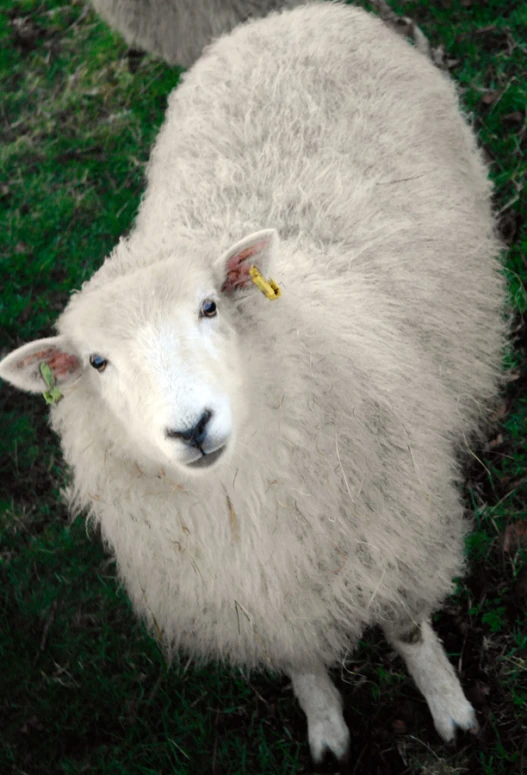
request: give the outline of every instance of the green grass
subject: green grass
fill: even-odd
[[[102,549],[97,535],[88,535],[81,519],[70,526],[58,494],[65,481],[57,443],[47,426],[45,402],[1,386],[0,487],[0,773],[104,773],[109,775],[302,773],[309,772],[304,720],[285,681],[260,674],[247,679],[216,667],[167,667],[154,640],[147,636],[114,578],[115,566]],[[435,45],[444,44],[451,68],[490,160],[501,229],[508,244],[507,267],[517,347],[508,364],[513,376],[495,433],[467,472],[466,501],[476,527],[468,542],[471,570],[436,622],[483,724],[480,740],[463,739],[455,750],[447,750],[435,736],[426,706],[390,649],[376,633],[369,633],[339,678],[354,739],[358,773],[519,773],[527,769],[527,573],[525,549],[502,551],[505,527],[527,520],[526,386],[527,238],[525,219],[527,64],[527,6],[522,2],[459,0],[409,0],[392,6],[416,19]],[[1,351],[48,334],[70,291],[84,282],[131,224],[142,192],[144,163],[163,116],[167,97],[180,73],[146,57],[132,74],[123,42],[81,4],[51,0],[20,0],[0,16],[0,170]],[[28,20],[17,33],[12,21],[24,17]]]

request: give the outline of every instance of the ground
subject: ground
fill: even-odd
[[[0,386],[0,450],[0,772],[14,775],[100,773],[107,775],[200,774],[225,775],[311,773],[304,719],[285,680],[259,674],[247,679],[224,669],[165,664],[155,640],[147,636],[114,579],[115,565],[80,519],[71,525],[58,496],[65,479],[57,443],[47,427],[44,401]],[[526,493],[527,378],[526,203],[527,5],[511,0],[411,0],[391,4],[397,12],[413,16],[435,46],[445,45],[445,63],[455,78],[489,160],[501,233],[505,242],[515,349],[507,358],[509,384],[492,433],[480,450],[473,450],[464,490],[468,517],[475,523],[468,545],[469,573],[435,622],[483,726],[479,738],[462,738],[453,750],[439,743],[425,704],[397,658],[376,632],[369,633],[336,680],[343,692],[354,745],[353,773],[364,775],[518,773],[527,772],[527,518]],[[127,52],[125,44],[79,1],[17,0],[0,13],[0,168],[1,354],[33,338],[51,335],[53,321],[73,288],[78,288],[132,223],[142,190],[144,165],[162,118],[168,93],[177,84],[180,70]]]

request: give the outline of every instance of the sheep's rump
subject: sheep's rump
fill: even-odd
[[[168,114],[149,163],[147,189],[133,233],[93,280],[97,284],[170,252],[184,255],[185,244],[203,244],[210,262],[246,233],[275,226],[283,239],[273,276],[284,288],[280,302],[254,304],[252,324],[240,335],[262,394],[246,432],[248,441],[257,433],[258,446],[246,442],[230,466],[192,492],[176,491],[159,478],[141,479],[124,464],[88,450],[93,419],[87,419],[84,439],[77,416],[63,422],[66,456],[76,469],[78,498],[98,515],[135,605],[170,643],[201,654],[253,665],[271,661],[274,666],[340,659],[368,624],[428,613],[452,590],[452,578],[462,570],[464,531],[455,452],[469,443],[497,389],[504,332],[501,316],[503,293],[490,207],[490,187],[474,138],[460,113],[452,82],[374,17],[352,7],[317,3],[244,25],[209,48],[170,97]],[[234,540],[226,492],[235,513],[237,535]],[[95,483],[87,472],[102,469]],[[89,499],[95,491],[104,508]]]

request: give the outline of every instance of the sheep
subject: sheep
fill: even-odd
[[[216,37],[231,30],[238,24],[252,17],[261,17],[278,8],[292,8],[308,0],[92,0],[93,7],[109,25],[121,33],[128,45],[137,47],[165,59],[168,63],[188,67],[198,58],[204,47]]]
[[[169,63],[188,67],[197,59],[204,47],[220,34],[230,31],[238,24],[250,18],[261,17],[276,9],[295,7],[309,0],[92,0],[93,7],[111,27],[119,31],[129,45],[137,47],[165,59]],[[385,0],[372,0],[372,5],[378,8],[382,18],[402,35],[411,35],[420,50],[428,53],[428,42],[422,32],[411,19],[398,17],[387,5]]]
[[[316,2],[245,23],[210,46],[170,96],[167,114],[148,164],[146,191],[133,229],[69,302],[57,321],[57,335],[20,346],[0,362],[0,376],[22,390],[44,394],[72,476],[70,499],[72,513],[87,512],[116,558],[119,576],[135,608],[172,657],[179,654],[287,674],[307,719],[310,748],[316,762],[329,752],[345,762],[351,738],[329,670],[343,663],[366,628],[379,624],[427,700],[438,734],[450,742],[459,730],[477,731],[477,720],[430,621],[463,571],[466,524],[459,488],[462,453],[485,425],[502,381],[501,360],[506,337],[503,281],[485,166],[450,79],[378,19],[362,10],[337,3]]]

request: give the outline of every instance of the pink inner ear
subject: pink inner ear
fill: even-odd
[[[264,241],[254,244],[239,252],[230,257],[226,264],[227,275],[221,290],[224,292],[231,292],[237,289],[246,287],[251,280],[249,272],[250,268],[253,264],[249,259],[258,254],[267,246],[267,242]]]
[[[26,368],[32,365],[36,362],[46,362],[50,368],[54,376],[57,381],[66,376],[74,374],[78,370],[80,365],[77,357],[69,353],[62,352],[53,348],[47,348],[45,350],[33,353],[27,356],[17,363],[17,368],[21,370]]]

